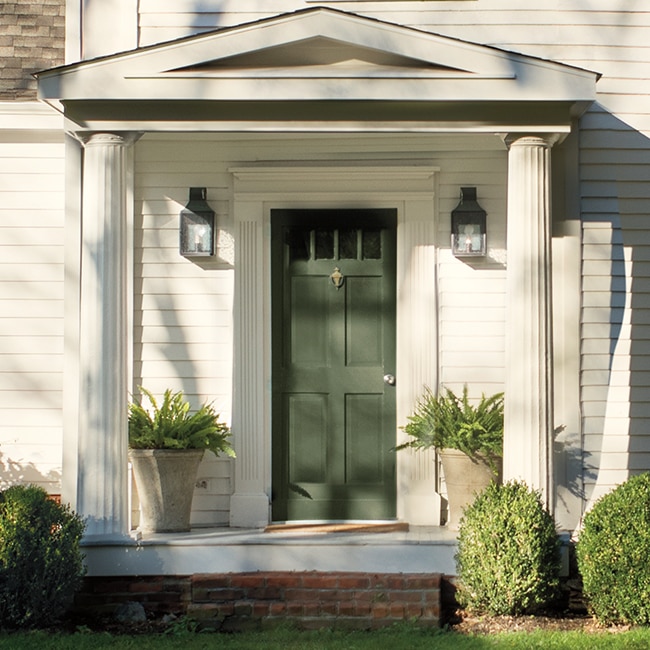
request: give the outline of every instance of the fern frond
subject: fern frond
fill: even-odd
[[[159,404],[152,393],[143,387],[139,387],[141,395],[146,397],[150,404],[150,412],[142,404],[142,397],[140,402],[132,401],[129,405],[128,417],[129,435],[129,444],[131,448],[144,449],[208,449],[217,455],[222,453],[235,458],[235,453],[230,444],[230,431],[227,425],[219,420],[219,416],[211,404],[205,403],[194,413],[190,413],[190,406],[182,391],[174,393],[167,388]]]
[[[484,454],[488,456],[500,456],[502,451],[504,405],[504,394],[500,393],[487,397],[483,394],[476,405],[470,400],[466,384],[460,396],[456,395],[447,387],[437,395],[425,385],[423,394],[417,399],[414,411],[407,419],[407,424],[401,428],[412,438],[395,449],[403,449],[408,447],[417,449],[442,448],[457,449],[469,455]]]

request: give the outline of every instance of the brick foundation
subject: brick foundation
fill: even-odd
[[[438,626],[440,622],[441,596],[441,576],[437,574],[386,574],[342,572],[257,572],[253,573],[199,574],[188,576],[104,577],[87,578],[77,598],[77,609],[110,614],[120,602],[139,601],[152,616],[167,613],[184,614],[210,628],[228,630],[267,626],[282,622],[290,622],[304,628],[335,627],[370,629],[382,627],[404,620],[427,626]]]

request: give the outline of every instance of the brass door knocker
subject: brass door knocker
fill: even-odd
[[[329,276],[331,281],[338,291],[341,288],[344,282],[344,275],[340,271],[339,267],[335,267],[333,273]]]

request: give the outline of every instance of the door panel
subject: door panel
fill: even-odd
[[[291,364],[297,366],[308,366],[329,367],[329,349],[328,332],[330,325],[328,312],[322,313],[321,305],[326,304],[329,287],[318,277],[313,276],[309,277],[291,277],[291,305],[289,315],[290,322],[299,322],[303,325],[299,328],[291,328],[290,355]]]
[[[380,395],[356,395],[346,395],[346,437],[347,447],[346,460],[348,481],[352,483],[381,483],[383,477],[382,454],[383,441],[381,437],[382,429],[382,413],[383,401]]]
[[[380,366],[383,361],[382,336],[383,326],[381,318],[382,282],[382,277],[347,278],[346,309],[346,366]]]
[[[383,375],[395,371],[395,248],[396,214],[395,210],[273,210],[271,216],[272,226],[273,520],[320,519],[382,519],[395,517],[395,388],[384,384]],[[332,275],[340,272],[343,277],[339,287]]]
[[[327,450],[327,431],[328,427],[327,416],[327,395],[313,394],[302,395],[287,395],[287,414],[289,429],[289,448],[291,452],[289,460],[289,479],[291,483],[298,483],[325,482],[327,478],[326,468]]]

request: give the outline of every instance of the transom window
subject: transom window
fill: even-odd
[[[294,227],[287,232],[287,241],[290,251],[290,261],[327,260],[345,260],[382,259],[382,245],[380,229],[366,228],[304,228]]]

